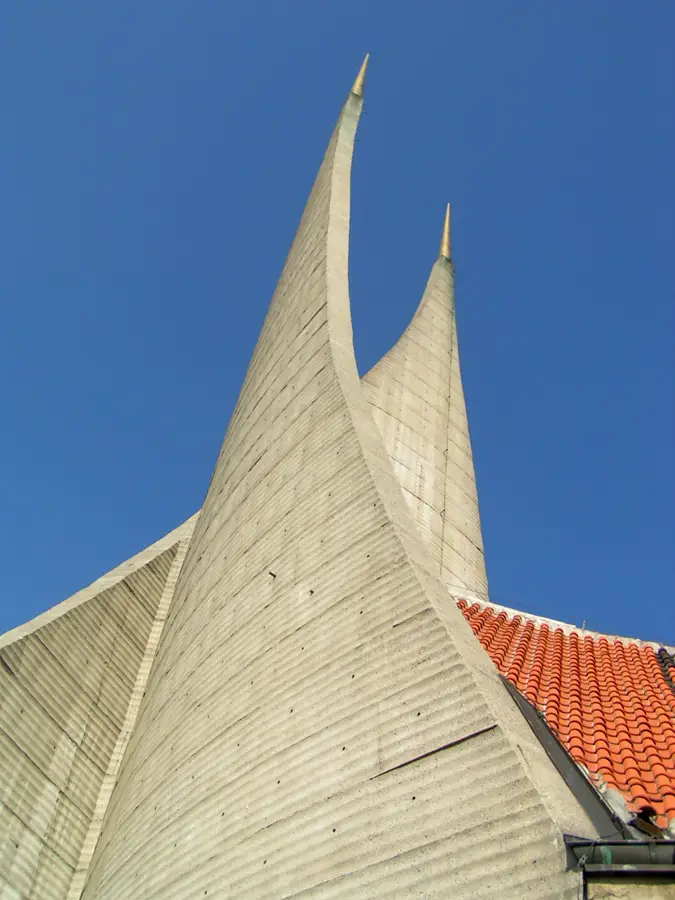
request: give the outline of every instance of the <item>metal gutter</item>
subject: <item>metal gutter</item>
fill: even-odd
[[[647,840],[588,840],[565,834],[564,841],[576,859],[589,873],[593,870],[611,870],[621,874],[629,874],[639,869],[656,873],[659,869],[675,872],[675,841],[655,839]]]
[[[588,884],[605,883],[619,879],[638,877],[655,885],[664,885],[675,884],[675,841],[653,839],[642,841],[603,841],[602,839],[594,841],[580,839],[570,835],[563,835],[568,852],[576,859],[576,868],[581,877],[581,897],[585,900],[588,896]]]
[[[675,866],[658,864],[652,865],[637,866],[629,865],[611,865],[593,864],[582,867],[587,877],[600,876],[601,878],[629,876],[633,877],[638,875],[646,877],[657,877],[661,879],[666,876],[671,876],[675,884]]]

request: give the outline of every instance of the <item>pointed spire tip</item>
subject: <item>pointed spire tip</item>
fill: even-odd
[[[440,247],[439,256],[451,260],[450,224],[450,203],[448,203],[446,209],[441,242]]]
[[[365,57],[350,92],[358,97],[363,97],[366,72],[370,54],[366,53]]]

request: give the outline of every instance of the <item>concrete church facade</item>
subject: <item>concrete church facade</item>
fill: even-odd
[[[589,897],[672,897],[675,749],[667,750],[675,715],[672,649],[627,641],[643,654],[659,710],[650,726],[654,791],[641,806],[635,782],[598,781],[592,764],[574,754],[576,732],[561,717],[565,696],[536,716],[541,692],[527,693],[547,649],[528,657],[513,626],[519,615],[489,605],[474,467],[459,363],[448,209],[439,251],[420,304],[402,339],[360,380],[353,353],[348,284],[350,171],[365,82],[365,61],[338,119],[263,326],[200,513],[95,584],[0,639],[0,896],[4,898],[167,900],[203,897],[343,897],[573,898],[582,886]],[[550,655],[565,653],[564,632],[551,644]],[[592,847],[605,847],[603,872]],[[537,636],[550,626],[532,617]]]

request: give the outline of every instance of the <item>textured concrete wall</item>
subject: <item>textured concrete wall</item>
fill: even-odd
[[[152,671],[85,884],[84,898],[142,900],[202,897],[284,897],[288,896],[550,898],[575,895],[576,881],[565,872],[559,829],[593,835],[592,827],[566,789],[497,678],[496,671],[438,576],[438,564],[421,540],[359,382],[352,346],[347,273],[351,155],[362,100],[351,94],[330,143],[253,356],[180,577]]]
[[[100,793],[106,781],[114,780],[125,738],[133,723],[128,703],[143,679],[142,663],[147,663],[148,639],[157,626],[157,615],[177,554],[192,525],[188,523],[86,589],[24,626],[0,637],[0,897],[45,900],[66,898],[79,868],[81,878],[88,862],[87,843],[95,842],[105,805]]]
[[[634,878],[624,876],[602,883],[593,881],[587,884],[587,900],[675,900],[675,885],[671,879],[638,877]]]
[[[487,599],[487,581],[474,468],[459,360],[454,294],[454,273],[451,261],[441,256],[435,263],[418,310],[400,340],[363,379],[363,385],[393,467],[422,536],[449,591],[469,593]]]

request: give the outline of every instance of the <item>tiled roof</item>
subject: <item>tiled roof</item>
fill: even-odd
[[[651,805],[658,814],[657,825],[675,830],[675,659],[671,651],[651,644],[594,633],[483,603],[460,600],[457,604],[501,673],[542,713],[550,727],[575,760],[587,769],[596,785],[619,790],[632,813]]]

